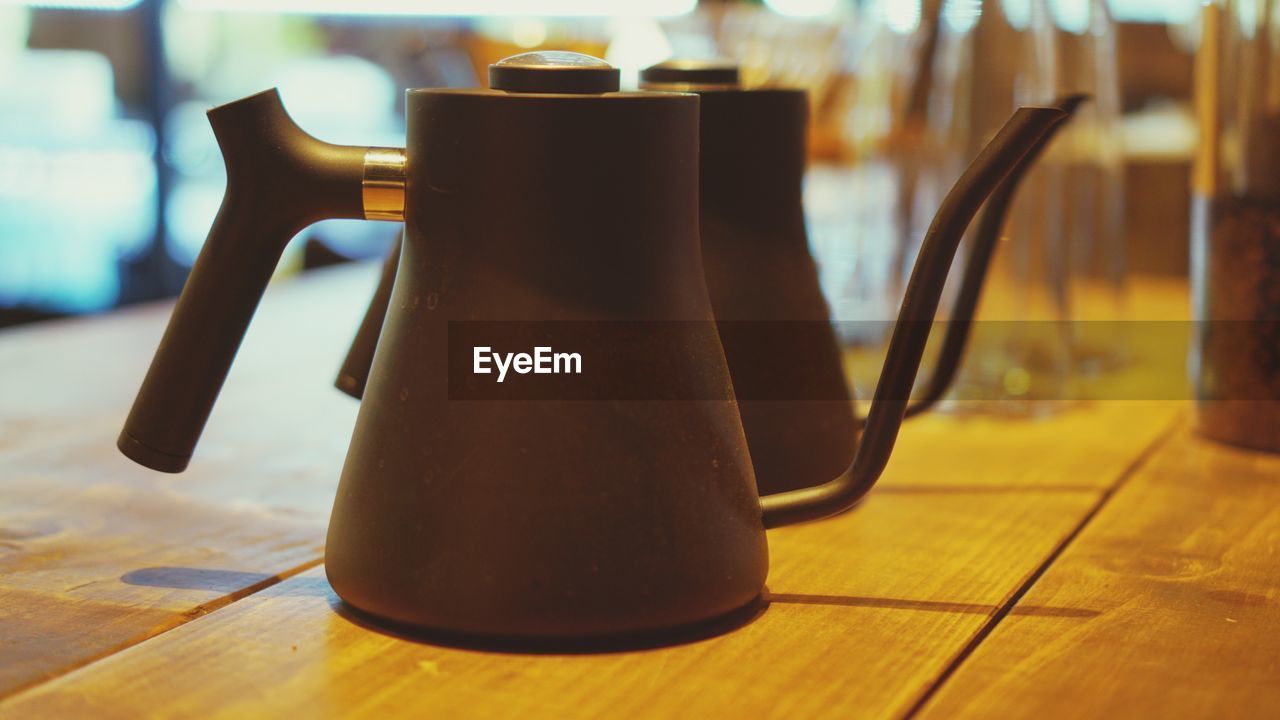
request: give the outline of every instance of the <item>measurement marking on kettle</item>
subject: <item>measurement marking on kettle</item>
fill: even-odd
[[[533,353],[504,353],[494,352],[489,346],[475,346],[473,350],[473,374],[493,374],[493,370],[489,365],[490,361],[497,370],[497,383],[503,383],[509,370],[513,370],[519,374],[582,374],[582,356],[578,353],[560,353],[547,346],[538,346],[533,349]]]

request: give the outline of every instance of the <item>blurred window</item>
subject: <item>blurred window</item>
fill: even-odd
[[[1113,17],[1120,22],[1157,23],[1182,23],[1194,16],[1200,4],[1199,0],[1109,0]]]

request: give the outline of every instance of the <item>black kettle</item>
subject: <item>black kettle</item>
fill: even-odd
[[[619,71],[596,59],[570,53],[528,53],[490,66],[490,90],[410,90],[407,97],[406,149],[339,147],[315,140],[292,123],[273,90],[216,108],[208,113],[228,165],[227,194],[117,443],[123,453],[145,466],[174,473],[185,468],[273,266],[291,236],[317,219],[333,217],[405,220],[406,232],[391,299],[332,512],[325,565],[333,589],[351,606],[385,620],[446,632],[505,639],[606,637],[660,631],[715,618],[753,602],[768,573],[765,528],[832,515],[856,503],[878,478],[892,450],[951,260],[966,226],[985,198],[1066,113],[1054,108],[1021,108],[968,169],[944,202],[922,247],[855,458],[839,476],[815,487],[760,497],[707,291],[699,241],[699,97],[689,93],[617,92]],[[583,334],[582,374],[555,376],[563,389],[580,382],[608,388],[658,369],[689,392],[679,400],[531,399],[451,361],[479,351],[466,333],[555,324],[693,329],[650,337],[628,333],[627,353],[612,352],[608,335]],[[471,401],[457,394],[482,383],[488,395]]]

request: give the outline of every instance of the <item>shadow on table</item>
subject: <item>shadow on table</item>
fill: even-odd
[[[125,573],[120,579],[128,585],[210,591],[243,597],[274,586],[272,592],[283,596],[324,598],[339,616],[369,630],[411,641],[461,649],[518,654],[595,654],[654,649],[693,643],[730,633],[753,622],[764,614],[772,604],[803,604],[990,615],[998,611],[998,606],[986,604],[832,595],[765,592],[753,602],[738,610],[711,621],[659,633],[584,640],[559,641],[482,637],[427,630],[386,621],[369,615],[343,602],[322,576],[289,577],[287,584],[279,584],[286,578],[276,575],[228,570],[176,567],[147,567]],[[1099,612],[1083,609],[1028,606],[1016,606],[1012,615],[1091,618]]]
[[[121,576],[121,581],[129,585],[175,589],[201,590],[228,593],[251,593],[281,582],[285,577],[263,573],[184,567],[147,567],[131,571]],[[329,585],[321,578],[295,578],[291,582],[296,584],[300,581],[316,580],[326,589]]]
[[[428,630],[386,621],[363,612],[341,600],[323,577],[308,576],[284,578],[276,575],[228,570],[179,567],[148,567],[131,571],[121,576],[123,582],[136,586],[209,591],[244,597],[272,586],[272,594],[324,598],[337,614],[353,623],[369,630],[411,641],[462,649],[521,654],[593,654],[652,649],[696,642],[728,633],[754,621],[767,609],[767,603],[759,598],[744,607],[713,620],[656,634],[618,636],[602,639],[548,640],[474,636]]]

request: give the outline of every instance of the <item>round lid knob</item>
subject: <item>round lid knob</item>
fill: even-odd
[[[737,86],[740,82],[739,69],[736,64],[726,60],[707,60],[673,59],[649,67],[641,71],[640,80],[645,86],[668,85],[701,86]]]
[[[536,51],[511,56],[489,66],[489,83],[492,90],[525,93],[592,94],[619,91],[620,74],[618,69],[599,59],[585,54],[561,51]]]

